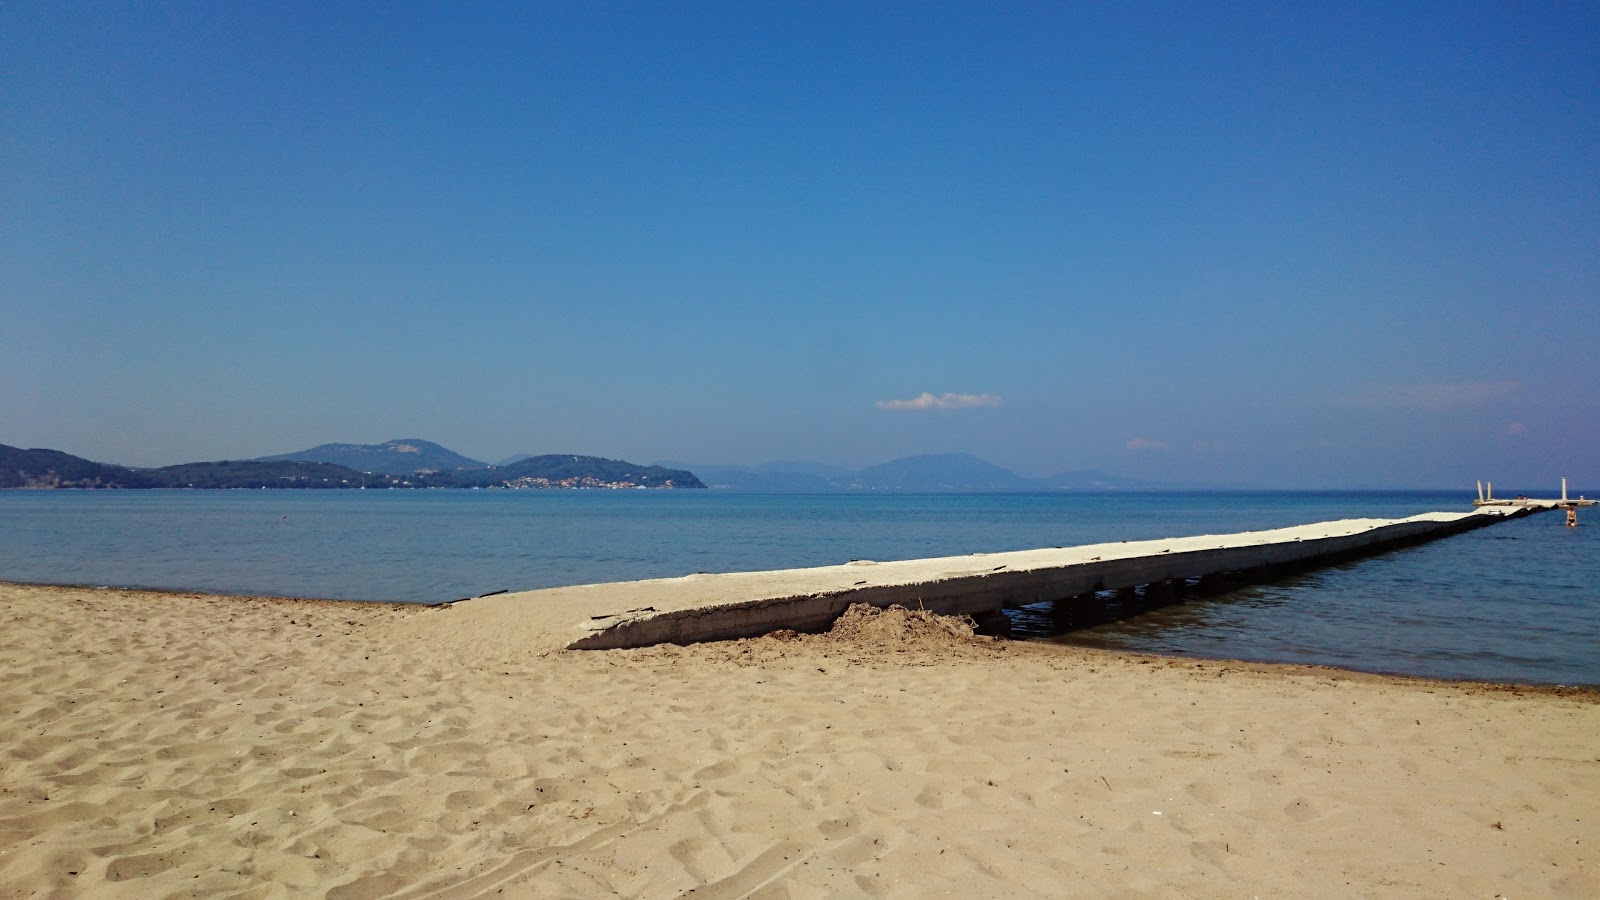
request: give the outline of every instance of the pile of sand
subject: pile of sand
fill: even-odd
[[[898,651],[957,647],[977,641],[986,642],[990,639],[976,637],[976,624],[969,617],[941,616],[925,610],[912,610],[896,605],[883,609],[864,604],[852,604],[827,633],[827,639],[835,643],[846,642],[859,646]]]
[[[1015,645],[976,633],[976,625],[969,617],[940,615],[924,609],[910,609],[897,605],[884,608],[854,603],[824,633],[808,634],[785,629],[754,638],[697,644],[691,648],[667,645],[616,652],[640,658],[693,656],[748,665],[773,665],[823,659],[866,665],[886,665],[919,667],[954,661],[995,658],[1015,649]]]
[[[761,639],[769,642],[805,644],[814,649],[848,649],[865,652],[959,652],[975,645],[988,645],[993,639],[976,635],[976,623],[968,617],[939,615],[924,609],[912,610],[899,605],[882,608],[857,603],[850,606],[824,634],[808,635],[785,629],[773,632]]]

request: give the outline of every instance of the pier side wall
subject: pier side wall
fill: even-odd
[[[823,631],[852,604],[922,608],[946,615],[978,615],[1028,603],[1223,573],[1327,563],[1444,537],[1529,514],[1533,509],[1497,514],[1469,514],[1445,520],[1417,519],[1397,521],[1349,533],[1316,538],[1229,545],[1229,536],[1216,539],[1219,546],[1193,550],[1172,550],[1016,570],[999,565],[995,571],[945,578],[796,594],[669,611],[627,619],[596,630],[568,645],[569,649],[615,649],[663,643],[688,643],[756,636],[776,630]]]

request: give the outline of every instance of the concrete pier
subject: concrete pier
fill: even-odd
[[[1235,572],[1323,564],[1444,537],[1537,511],[1531,507],[1486,507],[1463,513],[1430,513],[1403,519],[1352,519],[1263,531],[888,562],[859,561],[817,568],[697,575],[674,578],[544,589],[459,602],[453,615],[491,615],[508,625],[504,640],[521,642],[512,623],[521,622],[544,633],[524,636],[530,644],[556,640],[567,649],[605,649],[750,637],[781,629],[823,631],[851,604],[924,608],[943,614],[990,615],[1005,608],[1103,591],[1157,586],[1157,592],[1180,581]]]

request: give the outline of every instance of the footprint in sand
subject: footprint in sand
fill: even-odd
[[[726,852],[706,835],[699,834],[676,841],[667,847],[668,853],[696,882],[705,882],[709,880],[708,873],[715,872],[727,867],[729,860]]]
[[[457,812],[462,812],[479,808],[485,806],[493,795],[484,791],[464,791],[454,791],[446,797],[445,804],[447,809]]]
[[[408,884],[412,880],[396,874],[379,874],[360,877],[350,882],[335,887],[327,892],[325,900],[374,900],[392,895]]]
[[[720,779],[732,774],[738,769],[738,765],[734,761],[726,760],[717,763],[705,766],[693,773],[692,778],[701,781],[706,781]]]
[[[106,869],[105,876],[108,881],[118,882],[157,875],[175,867],[175,863],[168,854],[147,854],[134,856],[119,857],[111,860]]]
[[[947,787],[935,784],[930,784],[922,789],[920,793],[916,796],[915,801],[919,806],[928,809],[942,810],[950,807],[952,791]]]
[[[1308,798],[1301,797],[1295,799],[1284,807],[1285,816],[1298,823],[1308,822],[1319,817],[1320,813]]]
[[[1211,840],[1209,841],[1198,841],[1190,843],[1190,851],[1195,858],[1220,868],[1228,862],[1231,854],[1231,848],[1227,842],[1219,840]]]
[[[1188,794],[1201,802],[1211,806],[1224,807],[1235,805],[1243,801],[1247,796],[1247,792],[1221,783],[1213,782],[1196,782],[1191,784],[1185,789]]]

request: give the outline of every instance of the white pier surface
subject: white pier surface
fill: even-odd
[[[1484,507],[1470,512],[1434,512],[1403,519],[1349,519],[1271,530],[887,562],[858,561],[816,568],[692,575],[671,578],[562,587],[487,596],[441,605],[425,618],[434,637],[454,641],[465,653],[487,644],[524,650],[605,649],[750,637],[781,629],[823,631],[851,604],[919,606],[942,614],[980,615],[1031,602],[1276,566],[1313,564],[1439,538],[1537,511],[1531,508]]]

